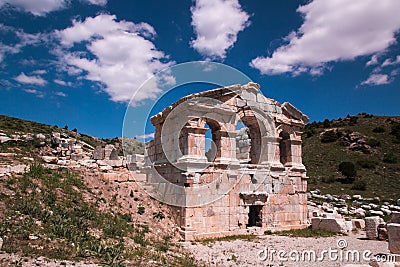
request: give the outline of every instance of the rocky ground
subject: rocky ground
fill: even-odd
[[[372,256],[379,253],[389,253],[387,242],[383,241],[369,240],[365,240],[365,233],[361,232],[356,234],[353,233],[348,236],[322,237],[314,238],[305,238],[269,235],[260,237],[249,241],[245,240],[224,241],[220,241],[205,243],[186,242],[185,247],[189,249],[195,256],[198,260],[203,260],[207,266],[309,266],[313,267],[322,266],[326,267],[335,266],[344,266],[348,264],[355,264],[363,266],[369,266],[367,260],[351,260],[354,258],[349,257],[350,261],[335,259],[335,255],[339,255],[340,248],[346,245],[342,251],[343,259],[346,259],[346,252],[351,250],[360,252],[361,258],[364,251],[371,250]],[[321,250],[330,250],[337,250],[337,254],[332,254],[332,260],[325,254],[324,260],[295,260],[297,254],[309,250],[315,251],[318,259],[322,254]],[[272,250],[284,250],[287,254],[287,261],[279,261],[277,254],[272,254]],[[265,251],[269,251],[270,258],[264,261]],[[292,256],[293,260],[289,258],[290,252]]]

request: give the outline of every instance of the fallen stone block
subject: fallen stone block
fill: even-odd
[[[353,219],[351,220],[352,224],[352,225],[354,229],[365,230],[365,223],[364,219]]]
[[[378,240],[387,240],[388,238],[387,230],[386,225],[387,224],[382,223],[378,225]]]
[[[396,254],[400,254],[400,224],[398,223],[391,223],[387,224],[387,231],[389,244],[389,248],[390,252]]]
[[[337,219],[331,218],[313,218],[311,219],[312,229],[319,229],[337,233],[347,234],[347,226],[345,220],[336,218]]]
[[[382,224],[384,220],[377,216],[372,216],[374,217],[367,217],[363,220],[365,220],[365,223],[366,237],[373,240],[378,238],[378,226],[381,222]]]
[[[392,212],[390,221],[388,222],[391,223],[400,223],[400,212],[395,212],[397,211],[393,212]]]

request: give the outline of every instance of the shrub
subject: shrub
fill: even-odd
[[[391,164],[397,163],[397,158],[394,154],[393,152],[391,152],[384,154],[383,161],[383,162]]]
[[[141,206],[139,206],[138,209],[137,213],[141,215],[145,213],[145,207]]]
[[[385,132],[385,130],[384,126],[381,125],[376,127],[372,130],[374,133],[381,133]]]
[[[356,180],[353,184],[351,188],[351,189],[355,190],[359,190],[364,191],[366,190],[367,184],[365,181],[361,180]]]
[[[325,119],[323,122],[323,127],[325,128],[329,128],[331,125],[331,121],[330,123],[329,119]]]
[[[348,125],[350,126],[354,126],[356,123],[357,125],[358,117],[353,116],[351,117],[350,118]]]
[[[327,143],[334,142],[339,138],[337,134],[334,130],[330,130],[325,132],[321,135],[321,142],[323,143]]]
[[[367,140],[366,144],[372,147],[379,147],[381,145],[380,141],[377,140],[373,138],[371,138]]]
[[[394,122],[392,125],[390,134],[395,136],[397,140],[400,140],[400,123],[398,122]]]
[[[375,167],[379,164],[375,161],[371,160],[359,160],[358,162],[357,160],[357,165],[361,167],[361,168],[370,169],[375,169]]]
[[[321,180],[323,183],[332,183],[336,181],[336,177],[335,179],[334,175],[329,175],[331,176],[323,176]]]
[[[351,162],[341,162],[339,165],[339,170],[342,174],[342,175],[346,176],[347,179],[351,178],[356,176],[357,173],[355,165]]]
[[[156,219],[161,220],[165,218],[165,215],[160,211],[158,212],[154,212],[153,214],[153,218]]]

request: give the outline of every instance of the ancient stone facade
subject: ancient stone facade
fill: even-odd
[[[155,189],[164,191],[160,194],[165,202],[171,205],[172,213],[179,227],[179,230],[185,240],[270,230],[280,230],[307,227],[307,201],[306,197],[307,181],[306,170],[302,163],[301,144],[301,128],[309,119],[289,103],[280,103],[263,95],[258,84],[251,83],[244,85],[235,85],[216,89],[186,96],[150,119],[155,128],[155,139],[146,144],[146,165],[148,170],[147,183],[153,185],[162,179]],[[212,141],[210,147],[206,148],[207,131]],[[154,170],[157,174],[151,173],[150,169]]]

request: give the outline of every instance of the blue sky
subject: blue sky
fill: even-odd
[[[0,0],[0,113],[62,127],[66,125],[81,132],[101,137],[121,136],[124,114],[131,98],[135,94],[131,109],[133,115],[131,135],[142,135],[148,112],[159,97],[163,95],[165,87],[156,82],[144,90],[138,90],[143,82],[159,71],[177,64],[193,61],[217,62],[232,66],[259,84],[265,95],[281,102],[289,101],[314,120],[331,119],[364,112],[380,115],[400,115],[399,101],[400,97],[399,79],[400,73],[400,0],[322,0],[304,1],[282,0],[265,1],[209,0],[186,1],[50,0]],[[161,100],[167,105],[184,95],[212,87],[208,84],[201,86],[180,86]],[[177,82],[172,73],[163,77],[163,82],[171,87]]]

